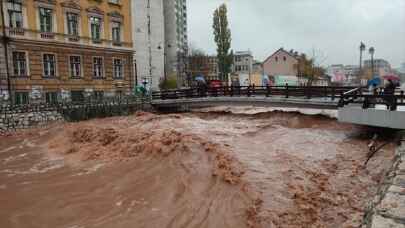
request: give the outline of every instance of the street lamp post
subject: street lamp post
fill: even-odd
[[[360,78],[362,70],[363,58],[363,53],[366,49],[366,45],[362,42],[361,41],[360,48],[360,56],[359,71],[359,78]]]
[[[372,71],[371,69],[373,79],[374,77],[375,70],[374,67],[374,59],[375,49],[374,47],[370,47],[369,52],[369,53],[371,56],[371,63]]]

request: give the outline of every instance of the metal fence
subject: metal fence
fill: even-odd
[[[229,86],[209,88],[205,88],[201,87],[195,88],[173,90],[157,91],[152,93],[152,100],[179,99],[206,97],[212,97],[227,96],[231,97],[236,96],[243,96],[247,97],[254,96],[263,96],[267,97],[276,96],[282,96],[287,98],[292,97],[302,97],[310,99],[313,98],[329,98],[333,100],[340,97],[345,92],[355,89],[357,87],[331,87],[311,86],[307,87],[299,86]]]
[[[405,106],[405,98],[404,91],[399,89],[392,91],[386,90],[382,88],[375,89],[372,91],[365,90],[364,88],[356,88],[342,94],[341,98],[340,98],[338,106],[343,107],[350,104],[355,104],[362,105],[362,109],[374,108],[378,105],[386,105],[388,109],[392,111],[396,111],[399,106]]]

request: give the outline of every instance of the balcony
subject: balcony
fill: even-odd
[[[123,43],[120,41],[112,41],[112,45],[115,46],[123,46]]]
[[[11,77],[9,78],[18,79],[29,79],[29,76],[26,74],[21,75],[13,74],[9,76]]]
[[[91,39],[93,44],[101,44],[104,42],[100,39],[95,39],[93,38]]]
[[[80,37],[79,36],[71,35],[67,35],[67,37],[68,41],[73,42],[79,42],[80,41]]]
[[[55,39],[55,34],[51,32],[41,32],[40,35],[41,38],[44,39]]]
[[[24,36],[25,32],[24,28],[9,28],[9,36]]]

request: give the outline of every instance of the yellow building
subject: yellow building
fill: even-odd
[[[134,82],[133,65],[133,50],[131,24],[130,0],[9,0],[4,2],[3,6],[6,34],[9,38],[8,51],[12,94],[16,103],[26,103],[32,101],[44,101],[53,102],[60,99],[79,100],[87,96],[101,97],[128,94]]]

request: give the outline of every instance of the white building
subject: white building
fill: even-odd
[[[360,78],[359,77],[359,66],[355,65],[348,65],[344,66],[344,71],[346,78],[347,85],[348,84],[353,84],[358,83]]]
[[[185,71],[186,73],[188,47],[187,24],[187,4],[186,0],[163,0],[164,2],[165,35],[166,57],[166,70],[168,75],[172,75],[174,74],[177,76],[178,86],[182,86],[184,84],[186,76]]]
[[[341,84],[345,83],[347,79],[345,73],[345,68],[343,64],[334,64],[336,65],[331,65],[327,68],[326,73],[331,79],[332,84],[333,83],[337,83]]]
[[[164,44],[165,38],[164,20],[163,13],[163,0],[132,0],[133,23],[132,24],[133,39],[135,51],[137,81],[137,85],[141,84],[146,80],[148,84],[147,86],[155,90],[159,89],[160,80],[164,77],[164,56],[165,48]]]
[[[251,74],[253,69],[253,56],[251,52],[252,51],[238,51],[234,53],[233,65],[232,69],[233,73],[238,74]]]
[[[405,75],[405,63],[402,63],[398,70],[400,73],[404,73]]]
[[[159,90],[159,84],[165,76],[170,76],[174,74],[178,76],[178,84],[182,85],[182,80],[185,76],[186,60],[187,46],[187,13],[186,0],[132,0],[133,24],[133,38],[135,53],[137,80],[138,85],[143,83],[146,79],[148,86],[155,90]]]

